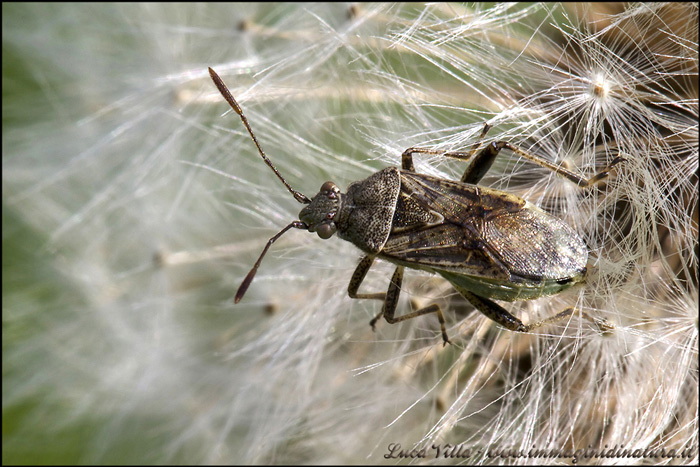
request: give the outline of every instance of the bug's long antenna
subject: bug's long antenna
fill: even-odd
[[[263,258],[270,246],[283,234],[291,228],[295,228],[307,230],[308,226],[302,222],[298,221],[294,221],[291,223],[270,239],[253,267],[243,281],[236,293],[234,301],[237,304],[242,299],[252,281]]]
[[[247,120],[240,107],[223,81],[215,71],[210,66],[208,69],[211,77],[214,83],[224,98],[238,115],[239,115],[243,123],[253,140],[259,152],[266,164],[270,167],[285,186],[293,195],[298,202],[308,204],[312,201],[301,193],[293,189],[272,164],[262,149]]]

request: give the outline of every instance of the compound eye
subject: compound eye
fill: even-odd
[[[320,191],[323,192],[334,192],[338,191],[338,187],[333,182],[329,181],[327,181],[321,186]]]
[[[317,227],[316,231],[319,237],[324,240],[329,238],[335,233],[337,229],[334,223],[331,222],[327,223],[323,223]]]

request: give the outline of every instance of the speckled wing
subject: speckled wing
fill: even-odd
[[[584,242],[572,228],[561,220],[548,214],[528,202],[523,209],[512,212],[506,212],[486,217],[481,235],[485,243],[489,245],[492,255],[497,256],[513,275],[528,279],[552,281],[564,281],[585,271],[588,255],[588,251]]]
[[[483,210],[480,201],[479,187],[411,172],[401,171],[401,185],[394,215],[391,233],[379,256],[392,262],[414,268],[429,270],[444,270],[497,280],[508,280],[510,273],[490,252],[479,233]]]
[[[414,268],[451,271],[456,273],[499,281],[507,281],[519,278],[537,281],[565,280],[578,274],[585,269],[587,250],[582,240],[568,225],[518,197],[504,192],[415,173],[401,171],[401,184],[391,233],[379,256],[385,259]]]

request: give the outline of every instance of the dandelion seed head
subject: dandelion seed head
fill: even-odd
[[[14,463],[44,463],[363,463],[381,461],[392,441],[409,448],[449,443],[472,448],[601,448],[615,444],[679,450],[697,445],[698,267],[697,6],[693,4],[502,4],[484,4],[329,4],[93,5],[3,4],[3,460]],[[528,324],[572,307],[614,326],[606,331],[578,315],[532,334],[508,332],[481,315],[441,277],[406,269],[397,315],[436,303],[444,310],[452,345],[443,349],[433,315],[392,325],[380,320],[374,333],[367,323],[381,310],[380,300],[350,300],[346,288],[362,253],[336,237],[325,241],[298,229],[284,234],[269,250],[243,300],[234,306],[234,293],[271,236],[297,218],[301,207],[262,161],[240,120],[221,98],[207,75],[208,65],[217,70],[238,100],[268,157],[293,187],[311,197],[324,181],[333,180],[342,189],[389,165],[400,166],[403,150],[415,145],[448,151],[469,150],[487,122],[492,126],[483,143],[507,141],[584,177],[593,176],[619,155],[626,158],[597,189],[585,191],[504,149],[480,184],[522,197],[569,224],[588,245],[590,265],[586,282],[561,294],[536,300],[498,303]],[[416,171],[456,181],[466,164],[433,154],[414,158]],[[378,260],[367,276],[361,292],[386,292],[395,266]],[[494,463],[482,453],[467,462]]]
[[[601,100],[605,100],[609,93],[610,93],[611,85],[610,81],[606,79],[605,75],[602,73],[597,73],[592,80],[592,86],[591,91],[593,95],[598,97]]]

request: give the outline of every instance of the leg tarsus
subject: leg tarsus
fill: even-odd
[[[391,315],[385,311],[384,316],[386,321],[393,324],[427,314],[436,313],[439,322],[441,327],[441,331],[443,339],[443,346],[451,342],[446,331],[446,322],[441,309],[438,304],[433,304],[399,317],[393,317],[393,311]]]
[[[586,186],[592,186],[603,180],[608,177],[611,170],[618,164],[626,161],[625,157],[618,154],[611,162],[606,168],[596,174],[587,181],[588,185]]]
[[[575,310],[574,307],[569,307],[553,316],[526,326],[525,332],[529,332],[544,325],[551,324],[571,316]],[[604,333],[609,332],[615,329],[615,326],[607,320],[594,318],[580,309],[579,314],[585,319],[596,325],[601,332]]]
[[[525,326],[524,332],[531,332],[531,331],[547,324],[550,324],[559,321],[568,317],[573,313],[574,309],[573,307],[569,307],[564,310],[553,316],[546,318],[542,320]]]
[[[369,323],[371,327],[373,332],[376,332],[376,322],[383,316],[384,312],[383,308]]]

